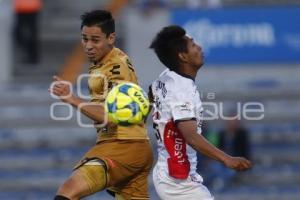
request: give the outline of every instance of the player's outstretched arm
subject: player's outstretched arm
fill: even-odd
[[[192,120],[188,120],[188,121],[177,122],[177,127],[182,134],[188,144],[197,151],[209,157],[224,163],[227,167],[237,170],[246,170],[250,168],[251,168],[251,162],[248,160],[244,158],[240,157],[233,157],[229,155],[217,148],[211,144],[201,135],[197,134],[197,125],[196,121]]]
[[[98,123],[104,123],[105,121],[105,111],[103,106],[99,104],[99,105],[94,104],[96,103],[90,104],[89,103],[84,101],[78,97],[73,94],[70,87],[72,85],[66,81],[63,80],[57,76],[53,76],[54,82],[49,90],[49,92],[59,97],[61,99],[60,100],[73,106],[85,115],[91,119]]]

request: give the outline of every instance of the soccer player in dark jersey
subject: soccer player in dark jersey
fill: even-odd
[[[139,125],[121,126],[109,123],[103,128],[97,128],[97,143],[87,152],[82,160],[76,165],[72,174],[59,188],[55,200],[67,200],[79,199],[99,191],[106,189],[119,200],[140,199],[149,199],[147,179],[151,169],[153,160],[151,148],[145,124]],[[110,12],[102,10],[98,10],[85,13],[82,17],[81,31],[82,39],[82,44],[85,52],[91,63],[89,70],[90,76],[88,80],[91,98],[91,104],[88,104],[73,94],[71,94],[70,86],[58,77],[54,77],[55,82],[54,86],[50,89],[52,93],[60,97],[62,101],[72,105],[97,123],[103,123],[105,120],[105,112],[102,106],[108,92],[114,85],[124,81],[131,82],[137,84],[137,79],[134,68],[126,54],[114,46],[115,38],[115,27],[114,20]]]

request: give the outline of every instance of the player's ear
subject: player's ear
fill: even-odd
[[[178,58],[179,58],[181,62],[187,62],[188,60],[187,54],[182,52],[180,53],[178,53]]]
[[[116,35],[115,33],[111,33],[108,37],[108,41],[110,45],[113,45],[115,43]]]

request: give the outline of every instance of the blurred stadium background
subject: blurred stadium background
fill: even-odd
[[[86,73],[88,65],[76,47],[80,38],[80,15],[86,10],[109,7],[116,14],[118,40],[116,44],[128,53],[136,67],[141,85],[146,89],[151,82],[164,68],[148,47],[155,33],[163,26],[174,23],[184,26],[204,47],[207,63],[199,73],[197,83],[200,91],[204,94],[215,92],[215,102],[223,102],[226,109],[232,108],[238,101],[243,103],[254,101],[263,103],[265,110],[263,119],[256,121],[244,121],[245,125],[250,131],[252,157],[255,165],[251,171],[244,173],[234,185],[227,185],[223,191],[212,191],[217,200],[300,200],[300,87],[300,2],[296,0],[146,0],[120,1],[94,0],[44,0],[42,9],[39,16],[40,48],[40,61],[34,64],[29,64],[22,61],[12,33],[15,21],[12,0],[0,0],[0,112],[0,199],[11,200],[31,200],[52,199],[57,188],[71,172],[72,167],[95,140],[95,132],[93,128],[79,128],[76,119],[76,112],[60,105],[54,107],[54,115],[61,117],[66,117],[73,112],[71,119],[56,121],[50,118],[50,107],[56,100],[51,98],[47,90],[51,83],[53,74],[59,74],[72,82],[77,73]],[[85,199],[113,199],[104,192]],[[210,123],[212,129],[219,129],[223,124],[222,120],[215,120]],[[150,185],[151,199],[158,199],[152,184]],[[155,141],[150,125],[149,130],[154,147]],[[85,84],[80,84],[79,88],[86,92]]]

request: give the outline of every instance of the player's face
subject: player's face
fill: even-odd
[[[82,31],[82,37],[81,42],[82,40],[82,45],[87,56],[91,62],[96,63],[100,61],[101,61],[106,54],[109,53],[114,43],[115,39],[115,34],[113,33],[111,34],[107,37],[105,33],[103,33],[100,27],[96,26],[92,26],[88,27],[89,26],[83,26]]]
[[[188,41],[187,46],[187,51],[188,61],[190,65],[199,69],[204,63],[204,57],[202,49],[197,43],[195,43],[193,39],[188,37],[186,37]]]

